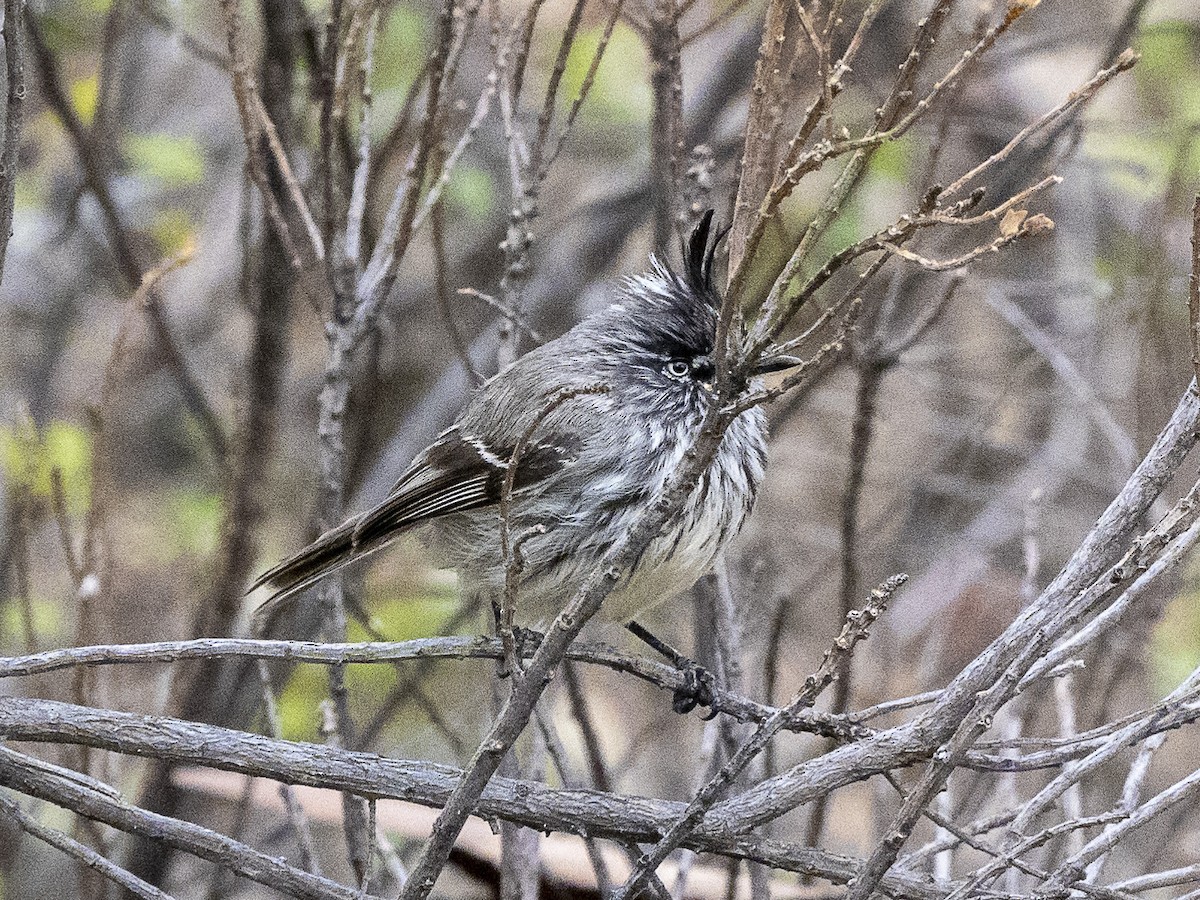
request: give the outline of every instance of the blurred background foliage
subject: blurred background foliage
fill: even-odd
[[[1042,555],[1035,582],[1046,583],[1130,470],[1133,457],[992,300],[1012,301],[1061,350],[1140,459],[1190,376],[1186,335],[1190,208],[1200,183],[1200,12],[1190,0],[1044,2],[1022,19],[946,109],[875,154],[863,185],[822,240],[825,254],[845,247],[911,208],[929,182],[951,180],[1097,71],[1114,40],[1143,56],[1042,153],[1016,159],[988,189],[998,199],[1052,171],[1065,179],[1047,198],[1054,233],[976,266],[943,317],[885,378],[863,493],[859,565],[864,585],[901,569],[915,577],[853,671],[852,708],[942,685],[1020,610],[1028,537]],[[46,86],[47,72],[31,58],[14,230],[0,298],[0,457],[4,504],[0,540],[0,653],[78,643],[186,638],[213,587],[229,500],[228,470],[186,405],[115,253],[112,227]],[[98,170],[143,270],[191,247],[191,261],[162,280],[160,309],[228,436],[247,402],[245,363],[266,266],[261,209],[245,175],[245,156],[215,4],[150,0],[50,0],[28,7],[56,64],[55,78],[95,152]],[[754,518],[729,561],[748,648],[763,665],[747,666],[747,694],[779,701],[813,668],[838,623],[836,568],[856,374],[847,362],[810,391],[775,405],[771,469]],[[541,194],[526,313],[543,336],[556,334],[617,295],[616,277],[641,270],[652,247],[648,163],[653,96],[643,8],[627,3],[577,123]],[[456,415],[471,385],[438,307],[428,227],[407,256],[377,339],[356,374],[349,416],[351,506],[378,500],[408,460]],[[693,179],[724,218],[729,210],[763,8],[751,0],[696,0],[682,21],[686,149],[707,143],[715,165]],[[316,406],[326,354],[319,289],[302,274],[293,292],[277,451],[269,465],[256,565],[262,569],[315,535]],[[489,666],[453,661],[423,666],[420,683],[387,666],[351,666],[347,681],[360,724],[389,708],[370,745],[389,755],[462,763],[492,705]],[[1200,573],[1194,560],[1169,593],[1154,597],[1139,626],[1112,638],[1079,686],[1081,709],[1145,706],[1200,662]],[[605,673],[587,673],[592,705],[622,790],[681,798],[695,782],[694,760],[655,752],[663,735],[695,747],[701,724],[668,715],[663,696]],[[449,183],[445,202],[448,286],[494,292],[504,265],[499,249],[512,202],[501,125],[492,114]],[[478,632],[487,623],[461,611],[451,576],[437,570],[416,539],[406,539],[370,569],[350,640]],[[436,6],[415,0],[383,3],[372,78],[374,139],[384,148],[367,227],[377,229],[408,149],[387,142],[430,45]],[[925,3],[890,0],[839,102],[838,121],[856,135],[871,118]],[[290,153],[302,182],[313,175],[319,130],[308,46],[324,21],[325,6],[312,0],[298,12]],[[750,280],[763,288],[774,278],[835,173],[820,171],[787,201]],[[282,735],[318,741],[325,671],[301,665],[281,676]],[[96,694],[116,708],[158,713],[167,703],[167,667],[99,673]],[[857,853],[889,802],[865,789],[840,793],[829,822],[835,848]],[[453,316],[479,372],[495,370],[497,314],[475,298],[451,293]],[[581,88],[610,9],[590,3],[564,69],[560,116]],[[570,4],[548,0],[534,37],[528,97],[541,96]],[[483,15],[454,90],[463,125],[491,64]],[[649,625],[684,648],[693,645],[691,599],[679,598],[651,615]],[[65,562],[61,522],[73,552],[101,558],[102,585],[81,598]],[[957,12],[941,58],[949,61],[995,10],[970,2]],[[929,300],[932,282],[895,274],[879,286],[912,303]],[[28,879],[33,847],[5,875],[12,897],[50,896]],[[69,697],[67,683],[3,681],[0,688]],[[260,6],[242,3],[257,55],[262,49]],[[1200,846],[1195,816],[1166,844]],[[101,501],[104,523],[88,548],[84,529]],[[805,752],[799,740],[779,752],[778,767]],[[811,73],[798,73],[797,96],[811,97]],[[129,766],[121,786],[134,791],[139,771]],[[1194,732],[1179,739],[1194,755],[1200,743]]]

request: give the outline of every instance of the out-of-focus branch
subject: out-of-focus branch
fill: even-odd
[[[25,71],[24,0],[5,0],[3,30],[7,83],[3,148],[0,152],[0,283],[2,283],[8,246],[11,235],[15,200],[15,191],[22,125],[23,106],[26,95]]]
[[[564,146],[579,112],[594,84],[596,75],[624,6],[624,0],[614,0],[611,11],[577,95],[552,147],[544,152],[544,160],[538,175],[539,180],[544,180],[549,169],[556,159]]]
[[[219,70],[228,72],[231,67],[230,59],[216,48],[197,38],[174,21],[152,0],[135,0],[134,6],[141,15],[157,29],[178,43],[180,47],[197,59]]]
[[[651,180],[654,203],[654,231],[653,246],[664,252],[672,244],[671,237],[677,225],[683,146],[681,48],[679,29],[679,12],[675,0],[657,0],[652,5],[652,15],[648,34],[653,102],[651,129]]]
[[[122,218],[111,192],[107,173],[85,128],[60,83],[57,60],[47,44],[35,16],[25,16],[25,24],[36,59],[45,100],[66,129],[81,166],[83,180],[103,212],[118,269],[129,287],[136,290],[142,283],[146,271],[136,251],[132,232]],[[158,291],[150,291],[145,309],[158,346],[179,389],[186,408],[197,420],[212,452],[221,466],[225,465],[228,449],[224,430],[195,376],[187,364],[167,322]]]
[[[259,248],[251,337],[244,365],[244,406],[240,413],[231,457],[215,572],[210,593],[196,608],[189,633],[197,638],[234,633],[241,609],[244,588],[256,560],[270,465],[276,446],[296,273],[284,232],[272,227],[264,229]],[[296,33],[299,27],[291,0],[261,0],[260,6],[266,38],[260,72],[263,105],[282,144],[280,155],[266,152],[266,135],[258,131],[256,152],[264,169],[272,202],[281,203],[285,188],[278,163],[293,140],[293,101]],[[247,721],[252,711],[229,702],[237,684],[252,672],[247,667],[224,665],[210,658],[188,672],[179,672],[172,685],[171,708],[185,718],[239,725]],[[181,797],[173,784],[169,765],[152,764],[143,785],[141,803],[156,813],[174,815]],[[138,843],[137,872],[158,883],[167,863],[167,848],[157,842],[144,840]],[[249,256],[254,250],[246,245],[241,251]],[[246,65],[239,52],[239,65]]]
[[[1040,328],[1017,304],[997,292],[989,291],[986,296],[987,302],[1022,335],[1032,348],[1048,362],[1058,376],[1080,402],[1117,455],[1123,467],[1128,471],[1136,462],[1136,448],[1130,435],[1116,420],[1083,374],[1048,334]]]
[[[258,94],[258,90],[250,70],[243,44],[240,15],[237,5],[229,0],[222,0],[220,6],[225,25],[227,45],[231,61],[232,86],[239,112],[251,176],[258,188],[270,220],[293,268],[299,270],[302,264],[276,189],[272,187],[264,157],[270,152],[275,162],[274,180],[278,183],[282,179],[288,186],[288,192],[304,223],[312,255],[319,261],[325,258],[325,245],[297,183],[273,123]]]

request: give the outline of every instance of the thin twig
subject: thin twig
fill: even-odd
[[[438,308],[457,357],[474,385],[481,385],[485,379],[476,367],[455,316],[455,311],[451,304],[447,274],[447,264],[445,244],[444,206],[439,202],[431,208],[431,238],[434,260],[435,290]]]
[[[473,288],[461,288],[456,292],[461,295],[473,297],[482,301],[490,307],[500,313],[503,318],[526,334],[529,339],[536,344],[544,343],[545,339],[520,312],[495,297]]]
[[[1059,865],[1046,884],[1047,890],[1070,889],[1084,876],[1087,865],[1106,854],[1130,832],[1143,826],[1177,804],[1189,800],[1200,787],[1200,769],[1164,790],[1137,808],[1122,821],[1109,828],[1086,845],[1078,852]]]
[[[990,168],[1009,157],[1011,153],[1029,137],[1071,113],[1078,107],[1090,101],[1096,93],[1117,75],[1132,68],[1141,57],[1131,49],[1127,49],[1120,54],[1112,65],[1102,69],[1090,80],[1070,94],[1066,100],[1020,131],[1000,150],[962,176],[945,189],[943,197],[952,197]]]
[[[870,628],[884,612],[891,597],[907,580],[907,575],[895,575],[874,589],[863,608],[848,615],[840,634],[826,653],[820,667],[811,675],[785,708],[758,727],[754,734],[744,742],[737,752],[705,786],[650,852],[644,855],[625,883],[614,895],[613,900],[626,900],[637,895],[646,879],[695,827],[700,820],[737,776],[757,756],[790,716],[814,704],[820,694],[833,680],[843,660],[852,654],[857,643],[867,637]]]
[[[42,824],[28,814],[14,801],[0,793],[0,810],[27,833],[62,851],[143,900],[172,900],[171,896],[130,873],[90,848],[58,830]]]
[[[624,0],[615,0],[611,11],[577,95],[574,100],[556,140],[549,151],[545,152],[543,162],[537,174],[538,180],[543,180],[563,148],[583,104],[593,87],[598,70],[623,8]]]
[[[139,808],[105,793],[94,791],[72,780],[53,775],[35,760],[0,745],[0,784],[69,809],[79,815],[130,833],[150,837],[203,859],[221,864],[236,874],[293,896],[310,900],[362,900],[361,894],[334,881],[309,874],[233,839],[206,828]]]
[[[592,384],[565,388],[555,393],[535,416],[517,441],[506,464],[499,502],[499,527],[502,565],[505,571],[505,587],[501,603],[499,631],[505,652],[505,666],[515,674],[518,662],[516,654],[513,627],[518,598],[522,565],[519,549],[513,543],[510,528],[511,504],[519,465],[531,439],[543,422],[565,403],[582,396],[592,396],[607,393],[612,389],[606,384]]]
[[[356,306],[350,326],[350,335],[354,342],[360,341],[374,326],[380,309],[395,281],[400,263],[406,252],[414,232],[414,223],[420,199],[420,187],[427,174],[427,166],[436,141],[438,119],[443,113],[443,76],[453,36],[454,0],[444,0],[439,10],[435,50],[431,56],[426,107],[411,164],[407,169],[395,196],[399,206],[393,230],[381,233],[379,243],[386,253],[378,278],[368,282],[363,275],[359,278],[355,289]]]
[[[259,190],[264,207],[292,266],[298,271],[302,266],[298,249],[280,204],[270,185],[266,166],[263,159],[261,139],[265,136],[264,123],[270,124],[269,118],[261,106],[253,76],[250,70],[243,41],[239,8],[232,0],[220,0],[219,4],[224,22],[227,46],[231,61],[232,86],[239,112],[251,176]],[[310,249],[317,259],[324,259],[324,242],[319,235],[309,231]],[[307,206],[297,185],[292,198],[299,194],[301,210],[307,211]],[[284,157],[280,172],[290,172],[291,168]],[[296,184],[293,175],[290,183]],[[278,147],[277,134],[274,143]]]
[[[413,220],[413,229],[418,230],[440,201],[444,189],[449,182],[456,166],[473,142],[481,126],[490,112],[492,100],[496,93],[499,74],[496,69],[487,75],[484,87],[477,102],[473,116],[450,153],[444,156],[441,166],[435,166],[439,171],[438,177],[429,188],[424,201]]]
[[[561,36],[554,64],[551,70],[538,119],[536,135],[530,149],[529,160],[525,170],[535,176],[543,170],[542,161],[545,157],[558,91],[569,57],[582,16],[586,0],[575,0]],[[518,89],[514,88],[513,95],[514,105],[518,97]]]

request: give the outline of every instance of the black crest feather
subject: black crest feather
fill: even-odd
[[[713,228],[714,209],[707,209],[682,246],[685,279],[691,288],[714,304],[718,297],[713,285],[713,274],[715,255],[720,242],[728,233],[729,227]]]

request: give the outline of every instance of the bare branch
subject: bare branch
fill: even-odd
[[[80,164],[87,189],[93,194],[103,213],[116,262],[122,277],[132,291],[142,283],[145,270],[136,251],[133,235],[120,213],[110,188],[108,175],[89,133],[80,120],[60,82],[57,60],[47,43],[35,16],[26,16],[25,23],[37,63],[45,99],[65,128]],[[166,361],[166,367],[178,386],[184,405],[200,424],[206,441],[220,466],[224,466],[228,451],[228,443],[219,418],[209,402],[195,375],[187,363],[168,324],[157,296],[151,291],[146,309],[155,339]]]
[[[432,807],[445,807],[465,773],[461,770],[431,763],[396,760],[314,744],[283,741],[180,720],[91,709],[49,701],[7,698],[0,700],[0,734],[20,740],[86,743],[115,751],[162,758],[304,785],[350,791],[365,797],[402,799]],[[160,827],[159,838],[181,850],[228,865],[237,874],[275,878],[297,897],[358,897],[348,889],[281,863],[209,830],[136,809],[85,787],[45,773],[45,765],[0,746],[0,782],[32,796],[40,796],[117,827],[143,834]],[[581,828],[598,837],[627,841],[657,840],[685,810],[685,804],[585,790],[556,791],[541,784],[497,776],[480,796],[475,814],[541,829],[578,833]],[[854,858],[746,835],[706,821],[684,840],[684,846],[845,883],[856,875],[860,862]],[[917,874],[894,873],[883,880],[884,888],[924,900],[941,900],[951,889]]]
[[[363,900],[363,894],[331,880],[311,875],[212,830],[176,819],[159,815],[129,804],[108,794],[94,791],[74,781],[53,775],[35,761],[6,747],[0,747],[0,783],[15,790],[65,807],[80,815],[130,833],[152,838],[203,859],[219,863],[237,874],[295,897],[311,900]]]
[[[62,851],[127,890],[135,896],[147,900],[173,900],[170,896],[118,866],[92,849],[58,830],[42,824],[22,810],[19,804],[0,793],[0,810],[16,823],[25,832]]]
[[[1096,93],[1117,75],[1132,68],[1141,57],[1130,48],[1121,53],[1112,65],[1101,70],[1090,80],[1070,94],[1066,100],[1020,131],[1000,150],[962,176],[944,190],[943,197],[952,197],[985,172],[1009,157],[1015,148],[1021,145],[1030,136],[1072,113],[1078,107],[1090,101]]]

